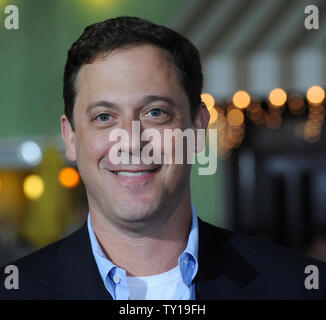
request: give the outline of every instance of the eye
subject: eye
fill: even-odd
[[[103,113],[99,114],[98,116],[96,116],[95,120],[99,120],[101,122],[105,122],[110,120],[111,119],[111,115],[108,113]]]
[[[163,115],[166,115],[167,113],[167,112],[161,109],[157,108],[150,110],[149,113],[152,117],[157,118]]]

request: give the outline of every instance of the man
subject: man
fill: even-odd
[[[191,204],[190,179],[191,165],[187,163],[179,164],[166,162],[146,164],[143,158],[139,163],[115,164],[109,152],[118,144],[109,137],[115,129],[125,130],[132,139],[120,141],[117,156],[128,155],[134,159],[148,145],[132,131],[135,120],[139,124],[141,132],[154,128],[162,137],[165,130],[181,129],[206,130],[210,116],[205,105],[201,102],[202,76],[198,51],[188,40],[173,31],[138,18],[120,17],[89,26],[69,50],[64,77],[64,90],[65,112],[61,119],[62,133],[68,159],[76,162],[86,188],[89,207],[89,217],[83,227],[70,236],[13,263],[19,270],[19,290],[0,289],[0,297],[7,299],[183,299],[321,299],[326,297],[325,284],[325,264],[290,252],[286,249],[209,225],[198,218]],[[305,289],[305,267],[312,264],[318,268],[318,289]],[[166,159],[165,148],[161,144],[160,149],[161,159]],[[176,146],[173,141],[172,159],[175,159]],[[196,144],[194,148],[198,153],[202,147]]]

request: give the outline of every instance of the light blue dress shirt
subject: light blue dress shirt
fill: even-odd
[[[102,278],[106,289],[110,294],[114,300],[128,300],[129,296],[129,288],[128,288],[126,271],[122,268],[118,267],[106,257],[95,235],[91,221],[90,214],[88,214],[88,219],[87,223],[92,250],[98,269]],[[192,223],[187,245],[185,249],[178,259],[178,262],[182,278],[185,285],[177,288],[174,294],[173,300],[195,300],[195,285],[192,281],[196,275],[198,268],[198,222],[196,213],[194,208],[192,205]]]

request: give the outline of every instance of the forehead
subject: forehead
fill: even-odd
[[[123,96],[127,97],[131,93],[134,97],[138,95],[149,94],[173,95],[174,94],[186,96],[178,77],[177,69],[172,62],[172,59],[166,51],[155,46],[149,45],[142,45],[134,47],[115,50],[108,54],[97,57],[92,63],[83,65],[80,70],[76,80],[77,90],[76,104],[79,98],[90,98],[94,95],[110,95],[110,99],[115,98],[123,99]]]

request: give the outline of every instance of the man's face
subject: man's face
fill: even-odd
[[[83,65],[77,77],[77,94],[73,115],[74,119],[75,131],[72,130],[64,115],[62,119],[62,131],[66,146],[66,153],[69,161],[76,161],[81,176],[86,188],[90,209],[102,213],[112,224],[138,227],[146,224],[150,221],[166,220],[168,216],[160,216],[161,212],[167,212],[166,208],[172,208],[179,202],[186,199],[189,193],[189,183],[191,166],[186,164],[177,164],[147,165],[141,164],[113,165],[109,157],[109,151],[116,142],[108,140],[111,131],[117,128],[126,130],[131,138],[132,121],[140,121],[141,132],[146,129],[157,129],[163,137],[164,129],[179,129],[184,130],[192,127],[189,102],[185,92],[178,79],[175,67],[171,62],[165,51],[151,45],[143,45],[127,49],[116,50],[104,57],[98,58],[92,63]],[[121,152],[133,154],[134,150],[131,143],[122,145]],[[159,152],[164,153],[163,142]],[[144,143],[139,142],[142,149]]]

